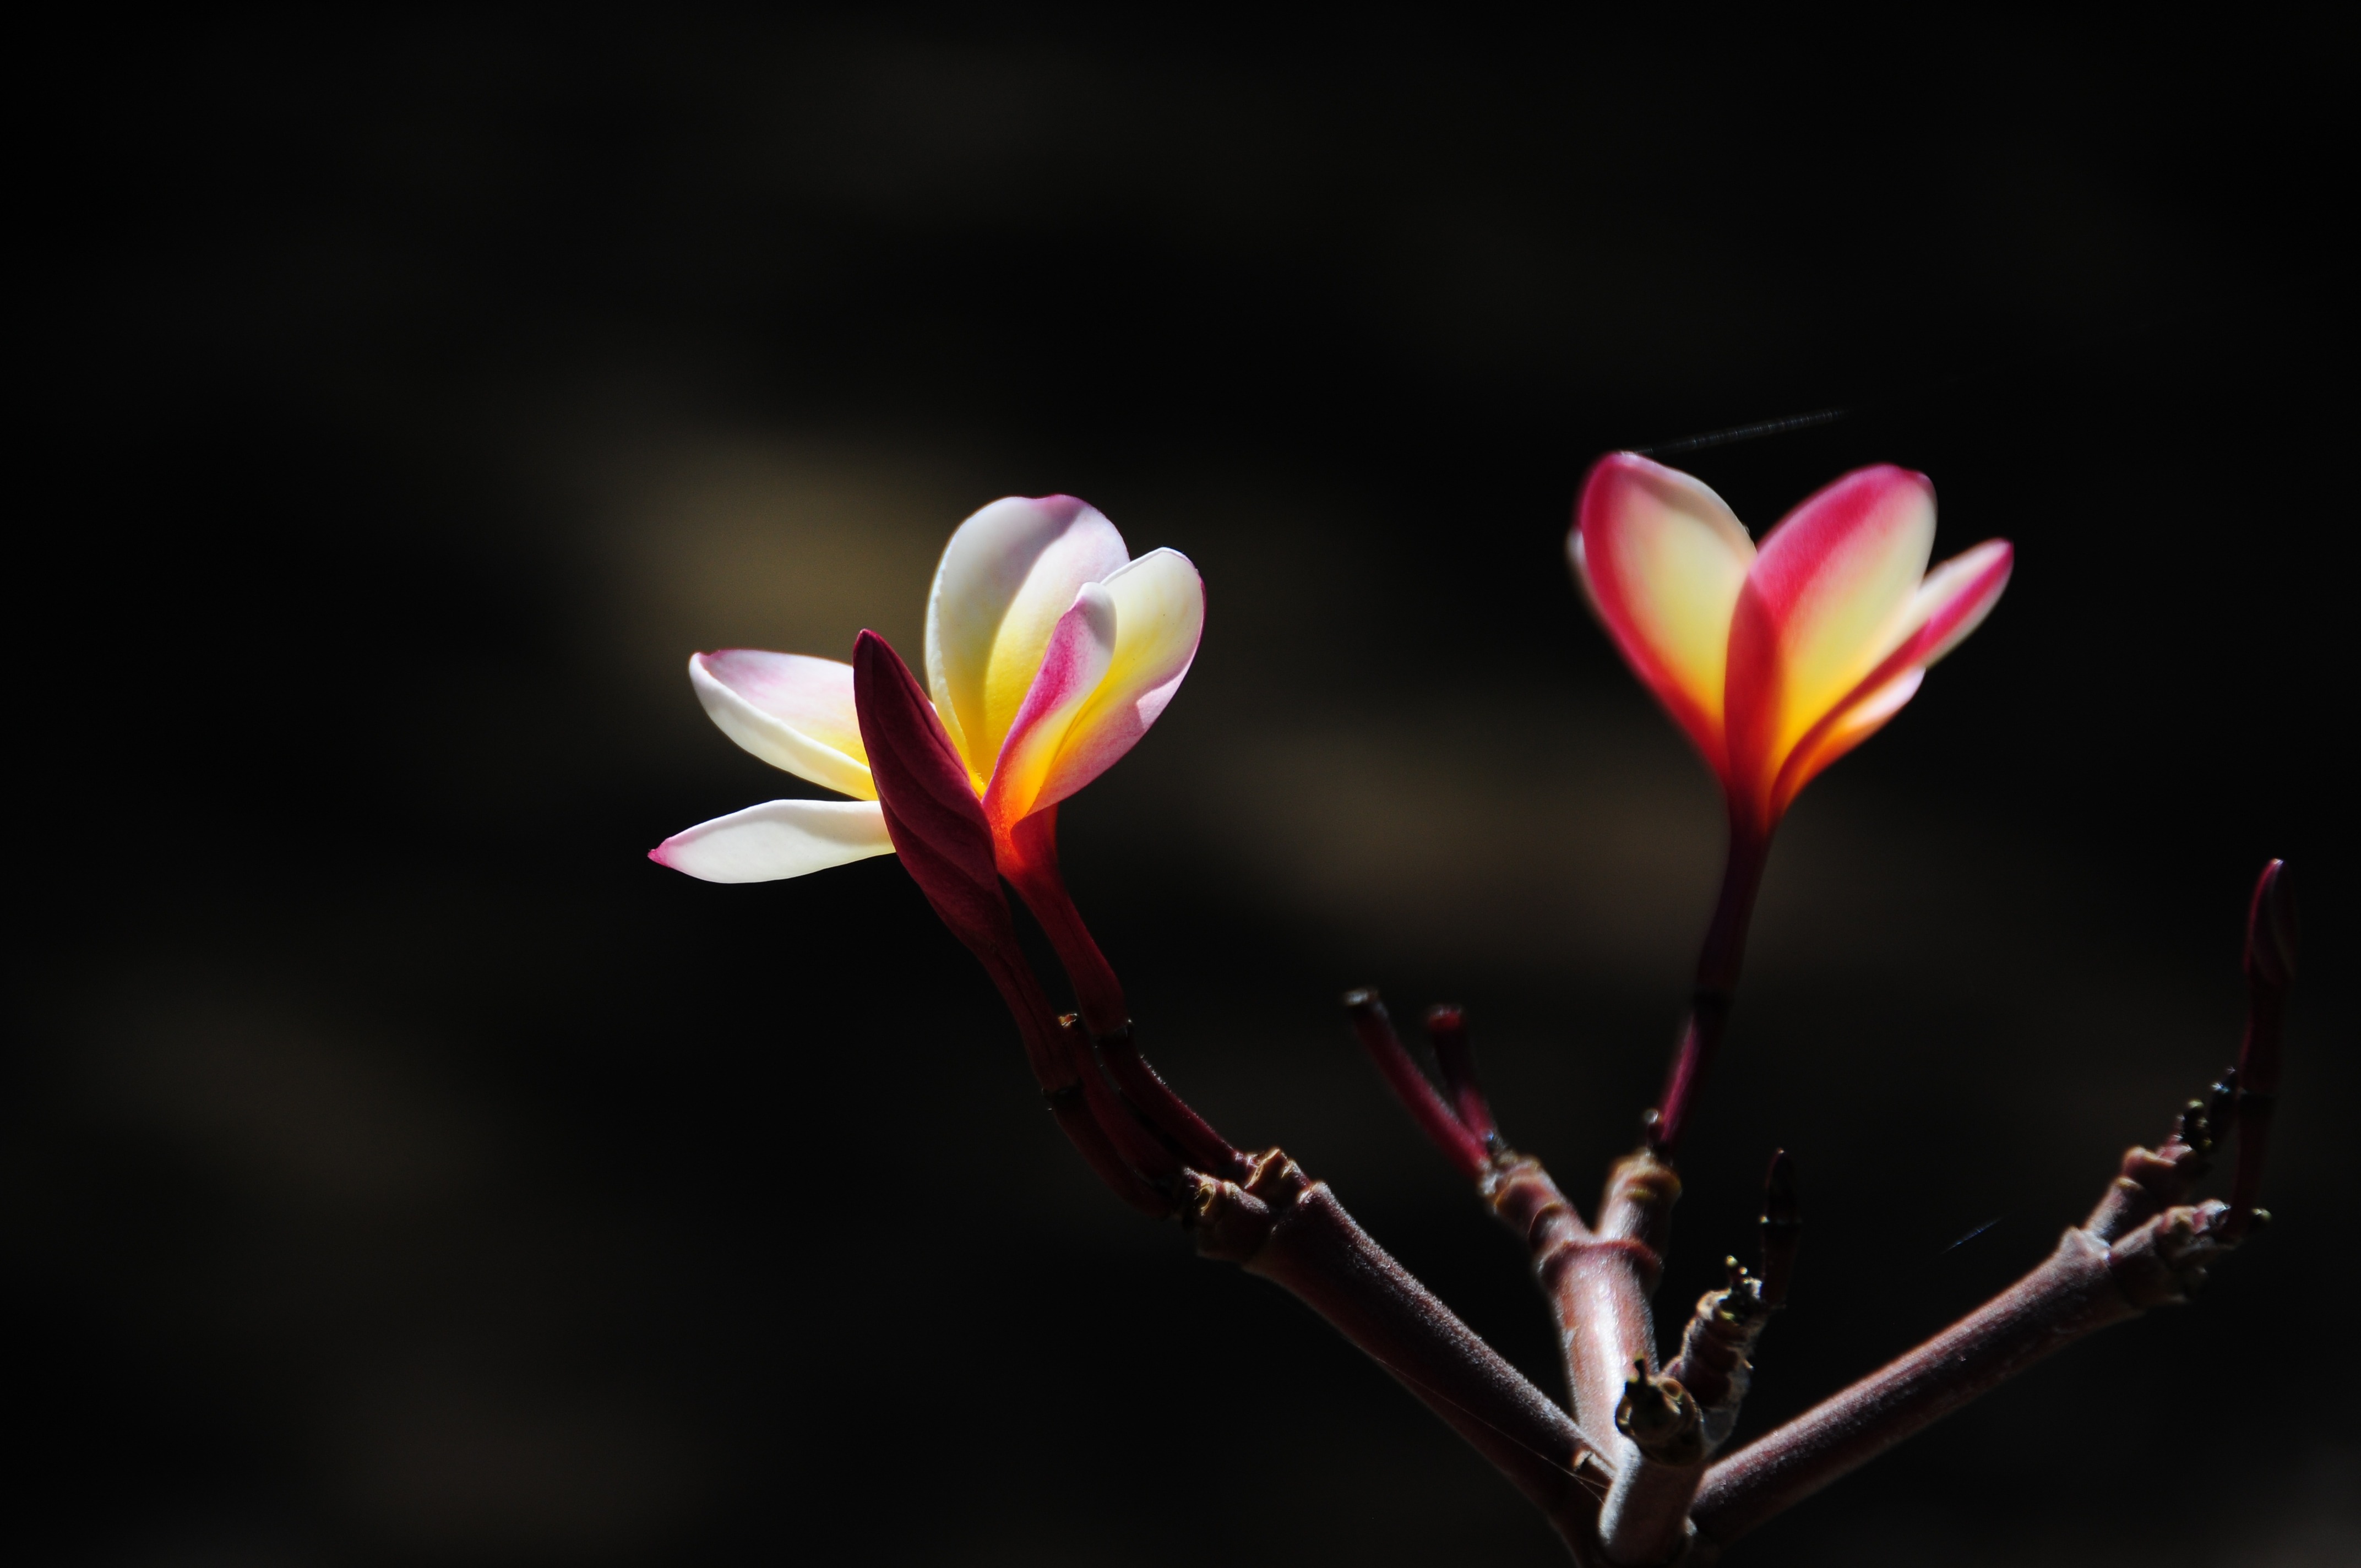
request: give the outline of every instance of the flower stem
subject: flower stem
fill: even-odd
[[[1672,1162],[1721,1039],[1741,969],[1749,926],[1767,858],[1769,833],[1732,813],[1727,860],[1719,896],[1698,958],[1692,1003],[1658,1106],[1647,1116],[1650,1148],[1661,1160]]]
[[[1084,1055],[1091,1046],[1130,1106],[1196,1168],[1219,1176],[1235,1176],[1246,1170],[1246,1157],[1171,1088],[1143,1056],[1135,1040],[1121,982],[1097,944],[1061,879],[1055,839],[1056,808],[1052,806],[1019,822],[995,848],[1001,871],[1041,927],[1072,984],[1087,1037]]]

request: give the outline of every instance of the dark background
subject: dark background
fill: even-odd
[[[1164,1068],[1235,1137],[1285,1145],[1506,1353],[1554,1388],[1548,1326],[1518,1255],[1376,1087],[1333,1003],[1348,983],[1467,1003],[1510,1134],[1587,1192],[1655,1087],[1719,860],[1712,787],[1579,609],[1560,554],[1572,492],[1598,452],[1834,407],[1849,418],[1682,457],[1757,527],[1847,466],[1894,459],[1936,478],[1946,554],[1998,532],[2021,551],[2007,599],[1891,729],[1806,795],[1775,855],[1729,1055],[1694,1138],[1666,1312],[1743,1247],[1767,1150],[1798,1152],[1811,1224],[1794,1303],[1763,1345],[1754,1432],[1955,1317],[2036,1259],[2235,1048],[2243,899],[2268,855],[2299,864],[2309,935],[2266,1236],[2207,1292],[2052,1361],[1751,1540],[1749,1563],[2331,1564],[2361,1555],[2353,1365],[2354,893],[2348,363],[2349,82],[2326,33],[2246,16],[2173,31],[1954,13],[1894,34],[1689,20],[1664,32],[1357,11],[1285,27],[1202,16],[607,18],[569,9],[502,21],[214,22],[48,40],[21,63],[46,104],[18,157],[54,209],[28,246],[55,273],[37,294],[16,589],[20,852],[5,1139],[18,1539],[55,1563],[1547,1563],[1554,1543],[1505,1484],[1309,1313],[1106,1198],[1041,1116],[1005,1015],[890,858],[781,885],[709,887],[641,858],[679,828],[799,786],[736,751],[702,718],[680,670],[690,650],[741,643],[841,655],[867,624],[915,656],[931,558],[960,517],[996,495],[1071,490],[1202,567],[1213,608],[1202,659],[1159,730],[1065,814],[1068,868]]]

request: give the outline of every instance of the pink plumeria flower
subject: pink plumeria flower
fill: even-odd
[[[1199,574],[1184,555],[1162,548],[1133,560],[1119,532],[1098,510],[1069,496],[1003,499],[972,514],[953,534],[938,566],[928,608],[925,663],[934,715],[958,754],[1000,850],[1006,852],[1019,826],[1083,787],[1136,744],[1169,704],[1193,659],[1202,628],[1204,596]],[[727,650],[691,657],[689,677],[708,714],[730,740],[774,766],[852,798],[773,800],[688,828],[650,851],[653,860],[706,881],[737,883],[781,880],[893,850],[856,708],[853,665],[830,659],[751,650]]]
[[[1627,452],[1602,458],[1587,478],[1567,547],[1577,579],[1628,663],[1680,724],[1723,784],[1736,830],[1764,840],[1805,784],[1888,721],[1915,695],[1927,668],[1967,637],[1998,600],[2012,570],[2013,546],[1993,539],[1927,570],[1935,530],[1935,493],[1925,476],[1886,465],[1849,473],[1804,501],[1755,544],[1722,499],[1697,479]]]

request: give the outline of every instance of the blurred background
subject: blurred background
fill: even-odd
[[[995,496],[1071,490],[1203,569],[1213,607],[1202,658],[1149,740],[1063,814],[1067,867],[1162,1067],[1233,1137],[1285,1146],[1502,1351],[1554,1389],[1550,1328],[1521,1260],[1357,1059],[1334,999],[1349,984],[1466,1004],[1508,1132],[1581,1193],[1634,1137],[1677,1023],[1720,851],[1714,789],[1584,615],[1560,553],[1575,487],[1598,453],[1832,409],[1845,417],[1680,456],[1758,529],[1844,468],[1890,459],[1934,477],[1946,554],[1998,533],[2021,551],[2006,600],[1884,734],[1811,787],[1775,854],[1727,1058],[1697,1125],[1662,1310],[1675,1318],[1751,1235],[1766,1155],[1797,1152],[1810,1225],[1793,1304],[1767,1338],[1745,1431],[1758,1432],[1951,1320],[2035,1261],[2235,1049],[2244,899],[2266,857],[2297,863],[2308,929],[2265,1237],[2208,1290],[2049,1362],[1750,1539],[1750,1564],[2330,1564],[2361,1559],[2361,1381],[2342,1346],[2356,1250],[2353,786],[2336,737],[2353,728],[2348,259],[2331,248],[2352,99],[2324,30],[1928,13],[1904,33],[1356,10],[1309,20],[1021,10],[201,19],[44,42],[25,68],[53,93],[24,161],[51,195],[27,422],[40,499],[19,503],[20,936],[11,948],[5,1153],[19,1560],[80,1563],[1551,1563],[1557,1548],[1506,1484],[1306,1310],[1106,1197],[1042,1115],[1005,1014],[891,858],[765,887],[705,886],[642,859],[679,828],[802,786],[737,751],[704,720],[682,672],[690,651],[741,644],[845,656],[863,625],[916,656],[931,561],[960,518]]]

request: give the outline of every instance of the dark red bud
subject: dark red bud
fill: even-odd
[[[915,677],[888,642],[865,630],[857,639],[853,661],[855,703],[864,745],[890,836],[902,862],[942,919],[972,948],[983,953],[1013,940],[1013,927],[1000,884],[989,824],[962,762]]]

